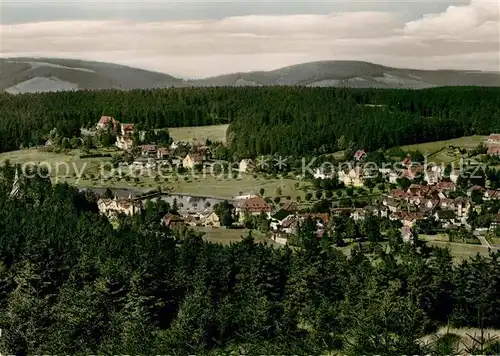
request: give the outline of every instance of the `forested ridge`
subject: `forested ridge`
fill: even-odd
[[[177,88],[153,90],[113,91],[84,91],[14,95],[0,94],[0,152],[42,144],[55,126],[62,136],[71,137],[79,134],[79,128],[93,126],[102,115],[112,115],[122,122],[140,123],[149,128],[191,126],[230,123],[229,141],[232,152],[240,156],[253,156],[261,154],[276,153],[295,155],[340,149],[349,144],[371,150],[379,148],[430,141],[475,134],[486,134],[500,130],[500,88],[460,87],[450,87],[419,90],[350,89],[293,87],[239,88]]]
[[[453,352],[436,344],[424,345],[418,339],[444,325],[500,328],[500,308],[498,297],[500,286],[499,254],[486,258],[476,257],[455,266],[448,251],[417,244],[403,244],[400,239],[393,239],[389,251],[376,245],[366,249],[355,248],[349,258],[324,240],[319,242],[309,223],[302,225],[298,238],[301,248],[275,248],[255,243],[251,236],[229,246],[210,244],[194,234],[177,235],[158,224],[164,207],[150,203],[144,213],[133,218],[122,218],[118,229],[114,230],[106,218],[98,215],[94,197],[84,195],[68,185],[51,185],[48,180],[38,178],[22,181],[20,193],[15,199],[8,196],[14,174],[13,166],[0,170],[0,327],[2,331],[0,350],[3,354],[72,354],[149,354],[154,355],[227,354],[231,351],[241,354],[323,354],[334,349],[346,355],[380,355],[423,354],[449,355]],[[474,349],[471,353],[498,354],[498,343],[487,349]]]

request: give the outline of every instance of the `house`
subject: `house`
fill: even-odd
[[[347,172],[346,172],[342,170],[339,172],[339,180],[343,182],[345,186],[347,186],[362,187],[364,183],[363,172],[360,166],[353,168]]]
[[[472,196],[473,192],[478,191],[482,193],[485,193],[486,189],[480,186],[476,185],[471,187],[467,190],[467,196],[470,197]]]
[[[448,192],[456,191],[456,184],[452,182],[438,182],[434,188],[434,189],[440,192],[441,192],[450,191]]]
[[[500,134],[490,134],[490,135],[486,140],[486,144],[487,146],[494,145],[500,145]]]
[[[111,126],[112,130],[116,133],[118,129],[119,123],[114,117],[108,116],[102,116],[98,122],[97,125],[97,129],[100,130],[106,129],[107,127]]]
[[[188,153],[185,157],[182,162],[183,167],[187,169],[193,169],[195,166],[200,165],[203,163],[203,157],[201,154],[197,153]]]
[[[219,227],[221,226],[221,222],[219,216],[214,212],[213,212],[205,218],[202,224],[206,227]]]
[[[307,213],[303,214],[299,214],[298,219],[299,217],[299,221],[303,222],[308,219],[310,219],[314,221],[316,221],[317,227],[320,229],[324,228],[328,222],[328,214],[318,213],[315,214],[311,213]]]
[[[388,177],[389,183],[394,184],[396,184],[398,180],[400,177],[400,173],[393,171],[391,171]]]
[[[242,159],[239,164],[239,169],[238,167],[239,172],[244,173],[250,172],[255,168],[253,160],[249,159]]]
[[[363,150],[359,150],[357,151],[356,151],[354,155],[354,159],[358,161],[362,160],[366,155],[366,152]]]
[[[460,170],[453,170],[450,174],[450,175],[449,179],[450,177],[451,182],[456,183],[457,183],[458,179],[459,178],[461,173]]]
[[[430,211],[434,209],[439,205],[440,201],[439,199],[425,199],[422,205],[425,210]]]
[[[168,158],[170,152],[168,148],[164,147],[161,147],[157,149],[156,152],[157,159],[162,160]]]
[[[298,205],[294,202],[290,201],[286,201],[288,202],[285,202],[281,209],[292,213],[296,213],[299,209],[298,210]]]
[[[133,140],[131,137],[119,136],[118,136],[116,141],[115,143],[116,147],[125,151],[132,149],[133,145]]]
[[[191,153],[201,155],[202,159],[204,160],[208,160],[212,158],[212,152],[208,146],[202,145],[196,145],[192,147]]]
[[[441,177],[439,173],[440,172],[432,171],[426,171],[424,175],[424,181],[426,181],[428,185],[434,185],[438,183],[440,181]]]
[[[273,230],[279,230],[284,221],[290,216],[294,216],[292,215],[294,214],[286,210],[281,209],[273,215],[271,216],[271,220],[270,225]]]
[[[162,219],[162,225],[163,225],[172,229],[177,229],[182,227],[185,226],[184,219],[184,218],[178,215],[172,214],[170,213],[165,215]]]
[[[132,136],[134,132],[134,125],[132,124],[121,124],[120,129],[121,127],[121,135],[118,135],[115,145],[119,148],[123,150],[130,150],[133,146],[133,138]]]
[[[464,221],[468,218],[469,211],[471,207],[471,203],[468,199],[461,197],[459,197],[454,200],[453,204],[455,208],[454,209],[456,216],[461,219]]]
[[[351,214],[351,218],[355,220],[356,221],[360,221],[365,219],[365,217],[366,213],[364,209],[355,209],[353,213]]]
[[[255,215],[259,215],[263,213],[270,215],[271,207],[267,204],[263,198],[258,196],[253,198],[239,200],[236,205],[236,213],[240,214],[240,219],[243,219],[245,214]]]
[[[483,200],[500,200],[500,190],[496,190],[488,189],[484,194]]]
[[[289,215],[284,221],[282,221],[280,228],[283,233],[291,235],[291,234],[295,234],[297,233],[298,225],[298,221],[297,217],[293,215]]]
[[[143,145],[139,146],[142,155],[147,157],[156,156],[157,152],[157,146],[155,145]]]
[[[412,236],[412,234],[411,227],[407,226],[403,226],[401,229],[402,236],[403,240],[403,242],[407,243],[411,242]]]
[[[417,223],[417,222],[422,220],[426,217],[421,213],[417,213],[408,213],[404,214],[403,221],[403,226],[406,226],[411,228],[415,226]]]
[[[317,168],[314,172],[313,174],[313,178],[318,179],[331,179],[335,178],[335,172],[328,172],[322,168]]]
[[[500,145],[493,145],[488,147],[487,154],[489,156],[500,156]]]
[[[411,155],[409,154],[407,154],[407,155],[402,162],[402,164],[404,167],[408,167],[412,165]]]
[[[350,217],[351,215],[354,211],[354,209],[348,208],[335,208],[331,210],[331,215],[337,217]]]
[[[404,200],[408,199],[411,195],[409,191],[405,191],[400,189],[395,189],[390,192],[390,197],[394,198],[395,199],[404,199]]]
[[[100,214],[105,215],[108,217],[114,217],[120,214],[124,214],[130,216],[134,215],[141,211],[141,206],[140,202],[130,199],[120,199],[116,197],[112,199],[106,198],[100,198],[97,203]]]
[[[456,225],[457,221],[456,220],[457,217],[454,211],[450,210],[438,210],[434,215],[434,216],[438,222],[439,221],[444,227],[448,227],[454,225]]]
[[[178,141],[173,141],[170,146],[171,151],[172,150],[176,150],[175,149],[179,148],[180,144],[180,142]]]
[[[491,228],[495,228],[500,227],[500,213],[498,214],[497,214],[495,218],[492,222],[491,224]]]
[[[395,199],[391,197],[387,197],[389,198],[384,199],[383,204],[385,206],[388,208],[389,212],[393,213],[398,211],[400,208],[401,204]]]
[[[128,123],[124,123],[120,125],[121,131],[121,135],[124,136],[132,136],[134,132],[134,124]]]

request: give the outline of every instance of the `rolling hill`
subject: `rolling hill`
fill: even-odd
[[[179,87],[188,85],[182,80],[165,74],[124,66],[106,63],[76,60],[32,58],[11,58],[9,59],[0,59],[1,70],[0,81],[0,89],[12,93],[39,92],[82,89],[125,89],[157,88],[173,86]]]
[[[500,86],[500,72],[463,71],[453,70],[438,70],[434,71],[392,68],[362,61],[323,61],[300,64],[269,71],[235,73],[198,80],[183,80],[166,74],[114,64],[78,60],[38,58],[10,58],[0,60],[1,69],[0,82],[0,89],[14,94],[19,93],[87,89],[131,89],[200,86],[248,86],[293,85],[368,88],[406,88],[419,89],[440,86]]]

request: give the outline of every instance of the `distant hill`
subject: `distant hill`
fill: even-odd
[[[8,59],[0,59],[1,70],[0,77],[0,89],[12,93],[39,92],[82,89],[125,89],[158,88],[174,86],[178,87],[188,85],[181,79],[175,78],[169,75],[130,67],[106,63],[76,60],[33,58],[12,58]]]
[[[366,62],[356,61],[320,61],[295,65],[271,71],[263,72],[236,73],[214,77],[196,81],[196,85],[228,85],[232,86],[245,85],[259,86],[264,85],[291,85],[368,88],[409,88],[418,89],[439,86],[500,86],[500,73],[489,73],[477,71],[440,70],[430,71],[392,68]]]
[[[235,73],[198,80],[183,80],[166,74],[113,64],[78,60],[37,58],[10,58],[0,60],[1,69],[0,82],[0,89],[12,93],[38,92],[85,89],[131,89],[198,86],[248,86],[293,85],[368,88],[407,88],[418,89],[439,86],[500,86],[500,73],[492,73],[476,71],[443,70],[431,71],[392,68],[371,63],[358,61],[325,61],[305,63],[274,70],[243,73]]]

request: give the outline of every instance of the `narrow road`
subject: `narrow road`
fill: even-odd
[[[479,231],[475,230],[473,233],[479,240],[480,241],[482,246],[492,249],[494,251],[498,250],[499,248],[495,246],[492,246],[485,237],[484,235],[481,235]]]

